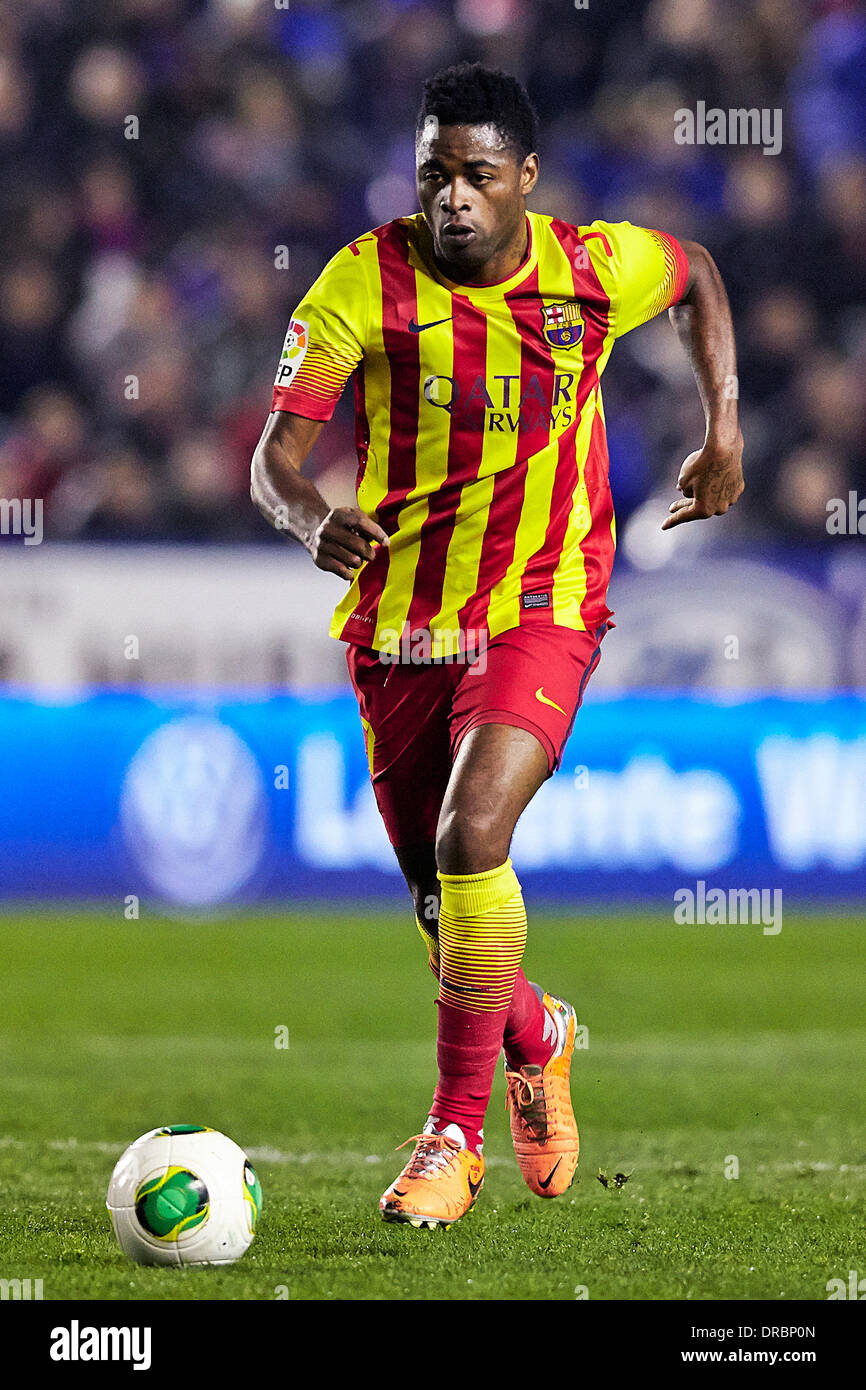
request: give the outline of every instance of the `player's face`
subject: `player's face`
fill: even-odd
[[[538,178],[538,159],[534,153],[521,160],[492,125],[441,126],[431,117],[416,139],[416,171],[419,202],[433,239],[436,257],[464,272],[478,271],[523,234],[524,200]]]

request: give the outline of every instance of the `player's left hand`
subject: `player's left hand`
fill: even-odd
[[[681,467],[677,485],[683,496],[672,503],[661,529],[666,530],[685,522],[724,514],[736,501],[744,490],[742,466],[743,438],[739,433],[735,443],[726,447],[708,444],[688,456]]]

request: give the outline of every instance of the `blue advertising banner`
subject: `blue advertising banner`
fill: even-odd
[[[405,891],[373,800],[356,706],[350,695],[243,699],[104,694],[66,705],[0,698],[0,895],[10,898],[126,897],[205,910],[235,903],[327,896],[396,896]],[[866,701],[851,695],[808,701],[776,698],[729,702],[647,695],[608,699],[596,696],[581,711],[560,771],[545,785],[518,825],[512,855],[524,883],[535,894],[574,901],[669,894],[700,881],[726,888],[780,890],[800,898],[861,897],[866,891]]]

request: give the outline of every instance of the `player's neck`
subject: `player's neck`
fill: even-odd
[[[530,238],[528,220],[525,215],[521,224],[512,239],[483,265],[470,272],[464,268],[453,265],[437,257],[436,266],[452,282],[470,287],[482,287],[498,284],[508,279],[517,271],[527,258],[529,252]]]

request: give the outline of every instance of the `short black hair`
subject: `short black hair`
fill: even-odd
[[[497,69],[488,68],[479,63],[462,62],[441,70],[426,80],[416,128],[420,133],[429,117],[435,117],[441,125],[493,125],[522,160],[537,149],[538,118],[524,86],[513,76]]]

